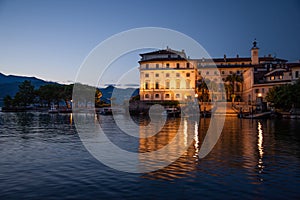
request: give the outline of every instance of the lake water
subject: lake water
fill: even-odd
[[[204,159],[199,159],[198,154],[201,144],[209,125],[210,119],[200,119],[199,123],[186,130],[190,137],[194,137],[194,142],[180,158],[170,165],[158,171],[141,174],[136,174],[117,171],[106,166],[97,160],[86,150],[78,136],[71,114],[63,114],[33,113],[0,113],[0,199],[160,199],[200,199],[204,198],[259,199],[298,199],[300,195],[300,121],[294,120],[255,120],[231,118],[226,118],[225,126],[221,136],[212,151]],[[162,131],[154,137],[143,139],[138,139],[126,136],[117,128],[112,116],[94,116],[105,130],[110,140],[127,151],[140,152],[154,151],[167,144],[178,130],[179,119],[171,119],[167,121]],[[147,119],[135,119],[139,124],[148,123]],[[184,144],[185,138],[178,142]],[[169,151],[177,151],[173,147]]]

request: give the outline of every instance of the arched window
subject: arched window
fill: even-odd
[[[176,82],[176,89],[180,89],[180,80],[177,79]]]
[[[170,89],[170,81],[168,80],[166,80],[165,85],[165,89]]]
[[[145,99],[149,99],[150,98],[149,94],[145,94]]]
[[[155,94],[155,98],[157,99],[161,97],[160,96],[159,94]]]
[[[147,80],[145,83],[145,89],[149,89],[149,82]]]
[[[186,81],[186,89],[190,89],[190,82],[191,82],[188,78]]]
[[[159,89],[159,82],[156,82],[155,85],[155,89]]]

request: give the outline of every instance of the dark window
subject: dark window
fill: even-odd
[[[255,89],[255,93],[259,93],[259,89]]]
[[[186,73],[186,77],[190,77],[190,73]]]
[[[170,98],[170,94],[165,94],[165,98]]]
[[[145,89],[149,89],[149,83],[147,82],[145,82]]]
[[[166,77],[169,77],[171,75],[168,73],[166,73]]]
[[[159,98],[160,97],[159,94],[155,94],[155,98]]]
[[[149,67],[149,64],[146,64],[146,69],[150,68]]]
[[[190,63],[186,63],[186,67],[189,68],[190,68]]]
[[[159,68],[159,64],[156,64],[156,68]]]
[[[180,68],[180,64],[178,62],[176,65],[176,68]]]
[[[225,73],[225,71],[222,71],[222,75],[226,74]]]
[[[296,71],[295,74],[295,78],[298,78],[299,76],[299,71]]]
[[[166,68],[169,68],[170,66],[168,62],[166,65]]]
[[[145,77],[149,77],[149,74],[145,74]]]
[[[155,77],[159,77],[159,74],[155,74]]]
[[[149,98],[149,94],[145,94],[145,98]]]
[[[155,85],[155,89],[159,89],[159,82],[156,82]]]

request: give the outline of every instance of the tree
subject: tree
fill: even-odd
[[[13,100],[11,96],[10,95],[6,95],[3,100],[4,102],[4,107],[8,108],[13,106]]]
[[[95,98],[95,107],[102,107],[100,106],[104,103],[101,101],[102,93],[98,88],[97,89],[96,87]]]
[[[203,78],[199,79],[197,85],[197,89],[199,94],[198,99],[203,102],[207,102],[209,99],[209,93],[208,88],[206,82],[210,83],[208,82],[210,82],[209,79],[205,80],[206,79]]]
[[[34,87],[31,83],[31,81],[26,80],[19,85],[19,90],[16,95],[15,98],[17,101],[15,102],[19,105],[24,106],[28,106],[28,105],[33,103],[35,98],[35,92]]]
[[[226,77],[225,82],[230,83],[228,84],[232,86],[230,87],[225,87],[230,91],[226,91],[228,92],[226,93],[230,95],[226,97],[229,99],[232,99],[233,102],[236,95],[236,83],[242,83],[243,81],[243,79],[241,75],[236,75],[238,74],[234,73]]]
[[[299,97],[300,93],[300,81],[296,82],[298,83],[292,85],[290,84],[283,85],[274,87],[269,90],[266,96],[266,100],[271,103],[277,108],[285,109],[289,109],[293,107],[300,107]]]

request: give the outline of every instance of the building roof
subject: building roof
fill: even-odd
[[[151,52],[140,54],[141,58],[142,57],[146,55],[168,55],[173,54],[180,55],[180,56],[185,58],[186,56],[184,50],[180,51],[178,51],[171,49],[167,47],[167,49],[159,50]]]
[[[226,62],[251,62],[251,57],[241,57],[229,58],[223,57],[225,58],[217,58],[209,59],[205,58],[199,59],[194,59],[200,62],[210,62],[214,61],[215,63]],[[287,60],[273,57],[259,57],[259,61],[270,62],[287,62]]]
[[[264,76],[268,77],[266,76],[271,76],[274,75],[272,76],[276,75],[274,76],[280,75],[284,72],[288,71],[287,70],[282,68],[278,68],[278,69],[273,70],[269,72],[264,75]]]

